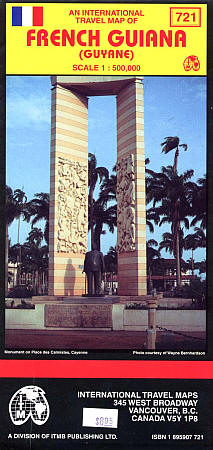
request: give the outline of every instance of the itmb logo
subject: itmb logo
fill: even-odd
[[[43,26],[43,7],[36,7],[26,6],[22,7],[16,6],[18,7],[13,6],[15,7],[12,7],[12,26],[28,26],[26,27],[33,26]]]
[[[17,391],[12,397],[9,404],[9,411],[10,417],[12,421],[15,425],[21,425],[25,423],[31,417],[32,421],[37,425],[42,425],[48,420],[50,411],[48,403],[45,396],[45,392],[38,386],[25,386]]]

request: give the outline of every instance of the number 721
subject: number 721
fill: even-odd
[[[190,22],[192,17],[192,21],[195,22],[196,18],[195,17],[195,12],[191,13],[187,12],[176,12],[177,18],[177,22],[183,21],[184,22]]]

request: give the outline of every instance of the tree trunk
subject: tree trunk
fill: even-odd
[[[151,271],[151,267],[149,267],[148,270],[148,280],[149,286],[148,290],[150,294],[151,293],[153,289],[152,276]]]
[[[42,277],[41,272],[40,274],[38,270],[38,293],[39,295],[42,294],[42,288],[41,290],[42,284]]]
[[[17,257],[17,284],[20,285],[21,283],[21,245],[19,244],[18,252]]]
[[[18,249],[17,260],[17,284],[20,285],[21,283],[21,273],[20,275],[21,267],[21,256],[20,239],[20,217],[19,215],[18,222],[17,239],[17,243],[19,247]]]
[[[36,274],[36,270],[33,270],[33,294],[36,295],[37,295],[37,285],[36,281],[37,283]]]
[[[93,204],[93,189],[90,189],[89,194],[89,199],[90,215],[90,221],[89,226],[90,224],[91,238],[91,250],[93,249],[94,239],[93,221],[93,213],[94,209]]]
[[[95,229],[93,235],[93,241],[96,245],[98,251],[99,250],[100,252],[101,248],[101,237],[103,225],[101,222],[100,224],[96,223]]]
[[[90,227],[91,231],[91,250],[93,250],[94,242],[94,235],[93,222],[92,222]]]
[[[181,264],[180,257],[180,241],[179,230],[179,226],[177,230],[176,241],[176,273],[177,287],[180,287],[181,285],[181,271],[180,262]]]
[[[193,248],[192,250],[192,276],[194,276],[194,265],[193,252]]]
[[[174,172],[177,173],[177,167],[179,152],[179,148],[177,147],[175,154],[173,168]]]

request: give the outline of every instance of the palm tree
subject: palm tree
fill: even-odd
[[[159,245],[159,250],[165,249],[166,253],[168,250],[170,254],[174,254],[174,238],[172,233],[166,232],[162,235],[163,238]],[[187,237],[188,236],[184,237],[184,233],[182,228],[180,228],[180,257],[182,257],[183,251],[184,250],[188,249],[186,241]]]
[[[145,179],[146,185],[146,205],[148,205],[153,199],[153,181],[157,175],[157,173],[147,167],[145,167],[146,181]],[[148,227],[150,232],[154,234],[154,227],[153,222],[156,226],[159,222],[160,218],[159,216],[153,208],[152,212],[150,209],[146,209],[146,224]],[[149,158],[145,158],[145,165],[147,166],[150,162]]]
[[[93,241],[96,245],[96,249],[100,250],[101,246],[100,239],[102,234],[105,234],[105,231],[103,231],[103,225],[107,225],[110,232],[113,233],[115,228],[117,225],[117,209],[116,205],[115,205],[108,207],[107,206],[106,202],[103,202],[100,198],[96,201],[94,201],[93,218],[94,227],[93,234]]]
[[[192,251],[192,261],[194,261],[193,254],[194,250],[195,250],[198,248],[205,248],[206,246],[206,235],[202,228],[196,227],[194,228],[195,232],[192,234],[188,234],[185,238],[185,249],[187,250],[191,249]],[[192,273],[193,275],[193,271],[192,269]],[[193,263],[192,266],[194,265]]]
[[[199,178],[197,181],[198,184],[195,184],[194,190],[192,194],[192,203],[195,215],[191,223],[192,226],[196,225],[199,221],[200,222],[200,226],[202,229],[206,229],[206,220],[207,222],[206,215],[207,193],[206,176],[203,178]]]
[[[191,270],[191,274],[192,276],[194,275],[195,263],[193,256],[193,249],[192,252],[192,257],[187,260],[186,263],[187,264],[189,269]]]
[[[37,293],[39,292],[40,280],[41,277],[44,272],[47,272],[48,266],[48,245],[40,247],[44,236],[42,230],[37,228],[33,228],[29,233],[25,243],[23,245],[17,244],[9,248],[9,260],[12,262],[16,262],[21,248],[22,258],[22,263],[20,266],[20,270],[19,277],[23,274],[31,273],[32,275],[34,285]]]
[[[38,228],[33,228],[30,232],[26,241],[22,247],[22,273],[32,273],[33,283],[34,289],[36,294],[40,292],[40,287],[44,275],[47,276],[48,266],[48,255],[49,251],[48,249],[48,245],[40,246],[44,236],[42,230]]]
[[[23,190],[18,189],[17,188],[14,192],[14,199],[17,200],[18,204],[19,204],[22,211],[24,212],[24,209],[23,204],[26,203],[27,199],[27,197],[24,191],[23,191],[24,188],[21,189]],[[21,214],[18,218],[18,229],[17,242],[19,245],[20,241],[20,222]]]
[[[6,239],[5,260],[5,295],[7,295],[8,291],[8,239],[8,227],[13,223],[14,219],[18,219],[22,213],[23,212],[19,202],[14,194],[15,194],[10,186],[6,186]]]
[[[29,242],[29,244],[34,245],[37,247],[40,247],[44,236],[42,231],[41,228],[39,228],[33,227],[30,232],[29,231],[28,237],[26,242]]]
[[[159,216],[154,209],[152,210],[148,209],[147,211],[146,209],[146,224],[149,229],[150,233],[154,233],[154,228],[153,221],[156,226],[159,222],[160,218]]]
[[[199,274],[206,273],[206,260],[204,260],[202,261],[196,262],[195,265],[195,269],[198,269],[199,270]]]
[[[31,223],[32,227],[38,222],[42,220],[46,221],[45,222],[44,233],[44,237],[47,244],[48,244],[49,240],[49,201],[50,203],[49,195],[50,194],[46,193],[41,192],[43,193],[36,193],[34,199],[27,203],[25,208],[26,212],[26,219],[28,222],[32,219]]]
[[[147,241],[146,246],[147,263],[148,277],[148,292],[151,292],[153,289],[152,276],[153,270],[156,265],[156,261],[158,266],[160,263],[160,251],[152,247],[158,247],[158,243],[156,240],[152,239],[151,239]]]
[[[105,269],[107,274],[108,272],[107,280],[105,277],[105,281],[107,281],[111,283],[112,294],[113,292],[113,275],[116,274],[117,274],[117,252],[116,247],[110,246],[108,253],[105,256],[104,254]]]
[[[117,210],[116,195],[117,177],[116,173],[112,174],[107,178],[105,177],[102,182],[100,188],[99,197],[94,203],[93,220],[94,218],[94,240],[96,243],[98,249],[100,250],[100,238],[101,234],[105,234],[105,231],[103,231],[103,226],[106,225],[108,226],[110,232],[113,233],[115,228],[117,225]],[[114,166],[112,170],[116,172],[116,166]],[[110,206],[107,205],[110,203]]]
[[[165,249],[165,251],[171,253],[169,254],[173,254],[174,252],[174,241],[173,234],[169,232],[164,232],[162,236],[163,239],[162,240],[159,244],[159,250]],[[182,248],[180,252],[181,254],[182,252]]]
[[[198,248],[205,248],[206,246],[206,235],[202,228],[196,227],[194,228],[195,232],[192,234],[188,234],[185,238],[185,249],[190,249],[194,250]]]
[[[187,148],[187,144],[179,144],[179,137],[175,136],[176,137],[173,137],[169,136],[171,137],[167,137],[163,138],[166,140],[162,143],[161,142],[161,146],[163,146],[162,152],[163,152],[166,154],[171,151],[171,150],[176,149],[175,154],[173,168],[174,172],[177,172],[177,165],[179,153],[179,147],[183,147],[186,152]]]
[[[18,203],[21,211],[21,213],[18,218],[18,225],[17,242],[19,249],[17,256],[17,282],[18,286],[20,284],[21,268],[21,254],[20,235],[20,231],[21,215],[25,215],[24,205],[27,201],[27,197],[24,191],[23,192],[24,187],[23,186],[22,190],[18,189],[17,188],[14,192],[14,199],[17,200]]]
[[[175,259],[176,257],[176,248],[174,248],[174,238],[172,233],[166,232],[162,235],[163,238],[159,245],[159,250],[165,249],[166,252],[169,251],[169,253],[174,255]],[[180,273],[184,267],[183,266],[184,264],[182,259],[183,251],[184,249],[188,249],[186,243],[186,237],[184,237],[183,229],[181,227],[180,232],[179,239],[179,243],[180,267]]]
[[[96,184],[99,177],[100,184],[104,179],[108,179],[109,175],[108,169],[104,167],[97,167],[97,160],[94,154],[90,153],[89,152],[88,167],[88,179],[89,193],[88,197],[89,217],[89,228],[91,231],[91,248],[93,248],[94,240],[94,197],[94,192]]]
[[[154,213],[161,218],[159,222],[160,227],[164,223],[171,223],[171,232],[173,239],[173,254],[176,260],[177,285],[181,286],[181,270],[180,266],[181,258],[181,222],[187,230],[189,227],[189,216],[193,216],[193,212],[191,200],[194,187],[194,183],[189,181],[193,174],[193,170],[189,170],[180,175],[179,176],[172,166],[163,167],[161,172],[150,176],[148,181],[150,190],[149,195],[150,200],[153,200],[153,206],[148,210],[149,214]]]
[[[117,179],[117,175],[113,173],[113,174],[110,175],[110,177],[103,179],[100,189],[100,193],[99,196],[102,200],[107,202],[110,201],[115,201],[116,203],[116,199]],[[116,166],[113,166],[112,171],[115,172],[116,172]]]
[[[117,273],[117,252],[116,247],[112,246],[110,246],[109,250],[105,256],[104,255],[104,259],[106,271],[107,272]]]

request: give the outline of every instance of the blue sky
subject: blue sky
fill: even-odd
[[[162,165],[172,164],[174,156],[173,152],[166,155],[162,154],[160,143],[163,142],[165,136],[179,136],[182,143],[188,143],[188,152],[181,151],[178,164],[178,171],[182,172],[188,169],[194,168],[194,180],[202,177],[206,171],[206,79],[202,77],[144,77],[144,102],[145,152],[150,161],[149,168],[159,172]],[[7,76],[7,184],[14,189],[23,188],[29,200],[38,192],[49,192],[49,163],[50,141],[50,117],[51,85],[49,77],[41,76]],[[89,152],[96,154],[98,165],[105,166],[111,171],[116,161],[116,102],[115,97],[91,97],[89,103]],[[111,245],[115,245],[116,235],[108,234],[102,237],[102,250],[105,254]],[[8,228],[12,244],[17,243],[17,220]],[[21,226],[21,242],[24,242],[30,230],[30,226],[22,221]],[[153,238],[160,242],[162,233],[168,230],[167,226],[163,226],[152,235],[148,234],[148,238]],[[195,251],[195,259],[200,260],[204,258],[204,252],[201,248]],[[186,252],[184,256],[185,260],[191,256],[191,252]],[[163,252],[161,256],[171,257]]]

